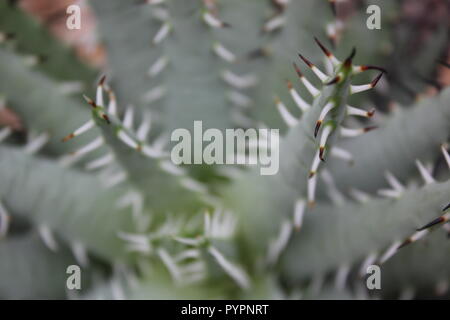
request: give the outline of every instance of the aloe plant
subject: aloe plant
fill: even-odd
[[[364,4],[349,20],[333,14],[327,1],[182,1],[91,1],[108,58],[108,68],[93,71],[50,36],[40,24],[12,4],[0,5],[0,34],[5,35],[0,51],[2,108],[18,115],[27,132],[16,132],[6,124],[0,131],[0,298],[148,299],[209,298],[268,299],[390,298],[447,295],[450,261],[446,258],[449,211],[449,177],[444,164],[450,165],[447,143],[450,114],[450,90],[445,88],[434,96],[403,99],[398,87],[398,80],[413,76],[400,66],[391,66],[395,39],[396,17],[401,15],[400,7],[377,0],[386,11],[381,31],[366,30]],[[195,121],[202,121],[205,128],[226,129],[270,128],[282,130],[279,145],[270,144],[271,154],[279,154],[280,166],[277,175],[261,175],[258,165],[176,165],[171,159],[173,129],[192,129]],[[448,33],[443,26],[435,44],[422,48],[414,58],[425,78],[436,69]],[[366,267],[375,264],[381,267],[382,289],[373,291],[366,288]],[[71,290],[66,287],[66,268],[78,264],[82,271],[82,290]],[[83,94],[68,94],[63,85],[68,81],[83,82]],[[30,65],[28,57],[44,55],[46,60]],[[388,114],[383,102],[387,98],[397,106]],[[414,90],[423,89],[418,79],[414,79]],[[373,35],[371,44],[361,40]],[[39,45],[30,45],[38,37]]]

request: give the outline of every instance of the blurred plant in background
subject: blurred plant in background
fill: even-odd
[[[450,131],[449,59],[449,4],[444,1],[219,0],[65,1],[21,1],[0,2],[0,223],[0,298],[94,298],[195,299],[226,298],[305,299],[426,298],[447,297],[450,277],[448,208],[450,189],[448,169],[450,162],[446,144]],[[283,134],[279,145],[280,171],[276,176],[261,176],[255,167],[220,165],[174,165],[169,158],[171,132],[178,128],[192,129],[194,120],[201,120],[205,128],[279,128]],[[82,7],[82,29],[74,31],[66,29],[66,7],[73,3]],[[68,290],[66,268],[74,263],[82,268],[82,290]],[[381,265],[382,289],[366,289],[367,265]],[[368,5],[381,7],[381,30],[369,30],[366,26]]]

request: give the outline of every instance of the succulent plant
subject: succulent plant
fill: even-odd
[[[99,36],[107,52],[108,66],[101,71],[88,66],[13,2],[0,4],[0,97],[0,298],[97,299],[186,299],[237,298],[294,299],[434,297],[448,295],[450,262],[443,252],[449,249],[449,175],[450,159],[446,142],[450,131],[450,90],[445,88],[431,96],[404,97],[403,83],[412,77],[409,90],[422,91],[425,86],[421,78],[431,79],[449,42],[445,18],[435,34],[408,59],[417,67],[414,72],[391,62],[399,58],[396,28],[400,23],[408,37],[415,27],[403,21],[400,4],[389,1],[374,1],[384,10],[382,30],[368,30],[365,25],[367,3],[356,0],[351,8],[337,7],[335,1],[191,0],[89,1],[95,13]],[[194,121],[201,121],[205,129],[278,129],[283,133],[277,146],[269,135],[249,141],[248,147],[264,141],[272,154],[279,154],[280,168],[276,175],[260,175],[260,166],[245,164],[236,165],[176,164],[171,160],[172,134],[176,128],[193,132]],[[370,291],[366,286],[367,268],[370,264],[381,266],[382,289]],[[81,266],[82,290],[71,290],[66,287],[68,265]],[[20,118],[21,128],[12,126],[7,116]]]

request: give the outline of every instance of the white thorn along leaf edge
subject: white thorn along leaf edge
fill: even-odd
[[[110,188],[114,187],[123,182],[127,179],[127,175],[126,172],[122,171],[121,171],[107,175],[102,178],[102,183],[105,188]]]
[[[323,181],[324,181],[327,188],[327,192],[332,202],[337,205],[341,205],[345,203],[345,198],[343,195],[336,186],[334,179],[330,172],[326,169],[321,170],[321,177]]]
[[[359,85],[351,85],[350,88],[350,94],[354,94],[362,92],[369,90],[373,88],[373,86],[370,82],[369,84]]]
[[[361,135],[365,133],[366,132],[364,128],[357,129],[353,129],[342,127],[340,127],[340,133],[342,137],[356,137]]]
[[[145,0],[145,2],[146,4],[155,5],[161,4],[165,2],[165,0]]]
[[[448,167],[450,170],[450,156],[447,150],[448,146],[447,144],[443,144],[441,147],[441,150],[442,152]],[[0,139],[1,142],[1,137]],[[1,136],[1,133],[0,135]]]
[[[334,128],[330,125],[325,125],[325,127],[323,129],[320,140],[320,144],[319,147],[321,148],[325,148],[326,146],[327,141],[333,129]]]
[[[397,191],[402,192],[406,189],[405,188],[399,181],[391,172],[387,171],[385,173],[385,177],[389,184],[393,189]]]
[[[189,259],[198,259],[201,257],[201,253],[199,249],[188,249],[181,252],[174,257],[174,261],[176,262],[180,262]]]
[[[117,133],[118,138],[124,143],[128,146],[133,149],[137,149],[139,148],[139,144],[130,137],[124,130],[120,129]]]
[[[269,242],[267,257],[267,264],[272,265],[276,262],[288,243],[289,240],[292,233],[292,224],[290,220],[285,220],[281,223],[279,232],[277,237]]]
[[[236,62],[236,58],[235,54],[225,47],[219,42],[215,42],[213,45],[213,50],[216,55],[225,61],[229,63],[233,63]]]
[[[335,288],[340,291],[344,289],[345,289],[345,285],[351,268],[347,265],[341,265],[343,266],[339,267],[336,273],[335,280]]]
[[[26,144],[24,148],[24,152],[28,154],[34,154],[38,152],[49,140],[50,139],[50,135],[46,132],[43,133],[36,137],[30,138],[30,141]]]
[[[206,264],[202,261],[196,261],[189,263],[180,267],[179,268],[180,272],[182,276],[181,280],[181,284],[186,285],[192,284],[203,280],[206,278]]]
[[[211,231],[211,218],[209,212],[205,212],[204,215],[204,235],[207,239],[210,235]]]
[[[117,202],[117,206],[119,209],[123,209],[129,206],[131,207],[132,211],[132,216],[134,219],[138,219],[139,217],[143,215],[144,200],[142,195],[140,192],[136,191],[130,191],[120,198],[119,198]]]
[[[0,203],[0,239],[6,236],[7,233],[9,228],[10,218],[10,217],[6,209],[2,203],[1,201]]]
[[[117,101],[114,93],[110,90],[108,91],[109,97],[108,109],[107,109],[109,114],[112,115],[116,116],[117,114]]]
[[[210,246],[207,251],[215,258],[217,262],[232,279],[243,289],[250,289],[250,281],[248,276],[242,268],[230,262],[214,247]]]
[[[383,264],[388,260],[396,253],[398,248],[401,244],[401,242],[399,241],[395,241],[385,252],[381,257],[379,262],[381,263],[379,264]]]
[[[81,242],[76,241],[71,244],[71,249],[74,256],[77,262],[83,267],[88,267],[89,264],[89,260],[86,249]]]
[[[326,56],[324,57],[324,61],[325,69],[327,74],[333,74],[334,68],[333,64],[332,59]]]
[[[290,87],[289,90],[291,96],[298,108],[303,112],[305,112],[311,108],[311,107],[308,103],[303,100],[295,89],[296,88]]]
[[[314,86],[311,83],[306,77],[302,76],[301,75],[300,79],[306,88],[309,93],[314,97],[318,96],[320,94],[320,90],[319,90]]]
[[[58,245],[51,230],[50,229],[47,225],[39,225],[38,230],[38,232],[43,242],[46,246],[48,248],[55,253],[58,249]]]
[[[168,22],[164,22],[154,37],[152,41],[154,45],[160,44],[170,33],[172,29],[172,27],[170,23]]]
[[[132,130],[134,117],[134,107],[131,105],[130,105],[126,108],[123,120],[123,126],[128,129]]]
[[[82,82],[80,81],[65,81],[58,85],[58,89],[62,95],[71,95],[76,93],[80,93],[84,90],[84,86]]]
[[[294,226],[297,231],[300,230],[303,224],[303,219],[306,207],[306,203],[304,199],[298,199],[295,204],[294,208],[293,221]]]
[[[308,178],[307,189],[307,195],[309,206],[314,205],[315,201],[315,193],[317,182],[317,176],[316,174],[309,179]]]
[[[322,110],[319,116],[318,120],[319,122],[323,122],[328,113],[335,107],[335,103],[331,102],[328,102]]]
[[[185,171],[181,166],[176,165],[170,160],[163,160],[159,162],[159,165],[162,170],[172,175],[176,176],[180,176],[185,175],[186,172]]]
[[[397,199],[401,197],[403,193],[402,191],[391,189],[379,189],[381,190],[377,190],[377,194],[382,197]]]
[[[142,100],[142,101],[146,103],[151,104],[161,99],[165,96],[167,92],[166,88],[162,85],[161,85],[151,89],[143,95]]]
[[[366,117],[370,117],[370,112],[363,109],[356,108],[348,105],[346,107],[347,111],[347,115],[350,116],[357,116]]]
[[[242,75],[238,75],[229,70],[226,70],[222,72],[222,78],[225,82],[231,86],[241,90],[246,89],[253,87],[258,83],[258,79],[255,75],[251,74]]]
[[[419,240],[425,236],[430,233],[430,229],[423,229],[425,230],[417,231],[410,236],[409,239],[412,242],[410,243],[415,242]]]
[[[312,163],[310,171],[310,177],[307,179],[311,180],[316,174],[318,170],[320,163],[320,152],[321,151],[317,150]]]
[[[288,127],[293,127],[298,124],[299,120],[292,115],[282,101],[278,98],[275,99],[277,108],[282,118]]]
[[[204,239],[202,238],[195,238],[178,237],[174,237],[173,239],[178,242],[186,245],[191,246],[197,247],[198,246],[204,242]]]
[[[253,103],[252,99],[246,95],[236,90],[232,90],[227,93],[227,97],[230,102],[237,106],[243,108],[247,108],[254,104]]]
[[[202,193],[206,193],[207,191],[206,187],[204,185],[197,181],[191,178],[186,178],[186,177],[181,179],[180,184],[187,189],[192,191]]]
[[[165,56],[161,56],[150,66],[147,73],[150,78],[153,78],[157,76],[167,67],[169,62],[169,58]]]
[[[12,129],[9,127],[5,127],[0,130],[0,143],[2,142],[12,134]]]
[[[87,170],[93,170],[98,169],[102,167],[106,166],[112,163],[114,160],[115,159],[113,154],[111,153],[107,153],[107,154],[101,157],[86,163],[85,168]]]
[[[216,209],[213,214],[211,218],[209,213],[205,213],[204,220],[204,234],[206,238],[215,239],[227,239],[232,237],[235,231],[237,220],[235,216],[230,212],[226,210],[220,209]]]
[[[325,83],[327,81],[329,77],[318,68],[314,65],[313,64],[310,68],[316,76],[320,79],[322,83]],[[332,73],[332,70],[331,71]]]
[[[377,258],[377,253],[370,253],[364,260],[361,265],[359,272],[359,276],[362,277],[366,276],[367,274],[367,268],[375,263]]]
[[[158,255],[168,270],[173,280],[176,284],[179,284],[181,280],[181,273],[177,265],[173,259],[167,252],[167,251],[161,248],[157,250]]]
[[[286,17],[283,15],[276,15],[276,16],[269,20],[264,24],[263,29],[266,32],[272,32],[283,27],[286,23]]]
[[[427,185],[430,184],[435,183],[435,180],[430,173],[424,166],[420,160],[416,159],[416,165],[419,171],[422,178]]]
[[[208,25],[211,27],[216,28],[222,28],[226,26],[226,24],[222,21],[220,20],[216,17],[210,12],[206,10],[204,10],[202,17],[203,21]]]
[[[154,158],[156,159],[164,157],[166,154],[166,153],[155,146],[155,143],[153,146],[143,145],[142,148],[141,153],[150,158]]]
[[[103,85],[98,85],[96,89],[96,97],[95,102],[97,106],[105,107],[104,101],[103,92]],[[87,100],[86,98],[85,96],[85,100]]]
[[[60,158],[59,163],[63,166],[69,166],[73,164],[80,159],[85,155],[90,152],[94,151],[95,149],[99,148],[104,144],[104,140],[102,136],[101,136],[91,141],[91,142],[77,150],[68,155],[66,155]]]
[[[136,132],[136,135],[138,139],[142,142],[145,142],[149,133],[151,129],[151,117],[149,113],[144,113],[143,119]]]
[[[91,119],[92,120],[88,120],[88,121],[73,132],[73,137],[79,136],[80,135],[88,131],[94,127],[95,126],[95,122]]]
[[[351,163],[353,163],[354,159],[352,154],[348,151],[344,149],[337,147],[332,147],[330,151],[330,156],[347,161]]]
[[[133,252],[138,252],[147,255],[151,253],[153,248],[152,247],[149,237],[147,235],[139,234],[134,234],[123,232],[118,232],[117,236],[121,239],[123,240],[127,243],[126,247],[128,251]]]
[[[351,188],[349,191],[349,195],[354,199],[360,203],[365,203],[369,201],[371,197],[370,196],[370,195],[360,190],[355,188]]]

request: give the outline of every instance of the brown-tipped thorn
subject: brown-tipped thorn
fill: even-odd
[[[376,126],[370,126],[368,127],[367,127],[363,129],[365,131],[363,132],[368,132],[379,128]]]
[[[311,178],[314,176],[316,172],[314,171],[310,171],[309,174],[308,178],[310,179]]]
[[[333,79],[324,85],[330,86],[328,85],[332,85],[336,83],[340,82],[341,78],[339,75],[337,76]]]
[[[83,95],[83,97],[87,103],[93,107],[94,108],[98,107],[97,106],[95,102],[91,99],[85,95]]]
[[[298,54],[301,59],[306,63],[304,64],[307,64],[309,68],[311,68],[315,65],[312,63],[306,58],[301,54]]]
[[[102,117],[107,123],[107,124],[111,124],[109,117],[105,114],[103,114]]]
[[[371,86],[373,89],[377,84],[379,80],[380,80],[383,75],[383,73],[380,73],[373,81],[372,79]]]
[[[369,118],[373,116],[375,113],[376,109],[374,108],[372,109],[371,110],[367,112],[367,117],[369,117]]]
[[[323,156],[324,152],[325,147],[324,149],[324,147],[320,147],[319,150],[319,157],[321,161],[325,162],[325,160]]]
[[[106,75],[103,75],[100,79],[98,83],[99,86],[103,86],[106,79]]]
[[[348,68],[349,67],[351,66],[352,62],[353,59],[356,54],[356,49],[354,46],[350,54],[346,59],[344,62],[344,66]]]
[[[142,145],[140,144],[139,143],[136,149],[138,152],[142,152]]]
[[[388,73],[387,70],[381,67],[379,67],[371,65],[362,65],[361,67],[360,65],[361,71],[372,70],[376,70],[380,71],[384,73]]]
[[[314,39],[318,45],[327,57],[330,57],[331,55],[331,53],[315,36]]]
[[[407,239],[397,247],[397,251],[398,250],[406,246],[411,243],[412,243],[412,240],[409,238]]]
[[[449,209],[450,207],[450,203],[445,207],[444,207],[442,211],[445,211]]]
[[[314,134],[315,139],[316,138],[322,123],[322,121],[318,120],[316,123]]]
[[[432,227],[443,222],[445,222],[445,218],[441,216],[435,219],[429,223],[425,225],[424,226],[417,229],[417,231],[420,231],[431,228]]]
[[[72,133],[68,135],[62,139],[62,142],[66,142],[73,138],[74,138],[74,134]]]
[[[293,65],[298,76],[301,78],[303,77],[303,75],[300,69],[296,63],[294,61]]]
[[[226,22],[222,22],[222,27],[225,28],[231,28],[232,27],[231,24],[230,24]]]
[[[315,201],[309,201],[308,203],[308,207],[312,209],[313,208],[315,207]]]

